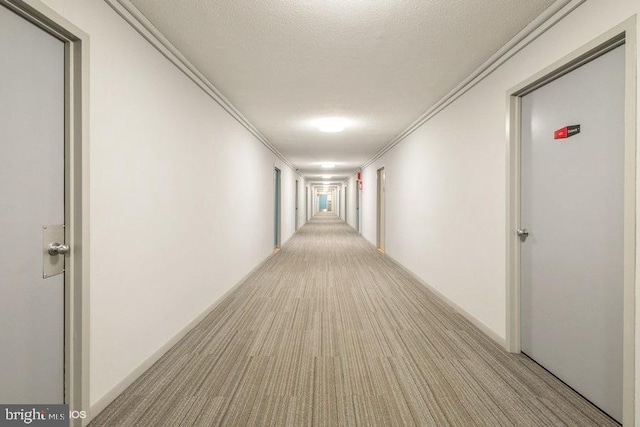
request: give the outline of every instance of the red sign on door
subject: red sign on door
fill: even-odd
[[[559,129],[554,132],[554,139],[564,139],[580,133],[580,125],[573,125],[571,126],[567,126]]]
[[[554,132],[554,139],[563,139],[567,137],[567,128],[565,127],[560,129],[559,129]]]

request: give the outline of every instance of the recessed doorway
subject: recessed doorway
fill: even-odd
[[[377,248],[379,252],[384,253],[385,251],[385,168],[383,167],[377,170]]]
[[[274,170],[273,182],[274,180],[274,249],[275,251],[279,250],[281,243],[281,173],[280,169],[276,168]]]

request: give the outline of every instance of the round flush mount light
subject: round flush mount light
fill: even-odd
[[[319,119],[315,121],[315,125],[321,132],[332,133],[342,132],[346,126],[346,120],[339,118],[322,118],[324,119]]]

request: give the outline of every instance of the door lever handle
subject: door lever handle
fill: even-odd
[[[529,235],[529,231],[525,228],[521,229],[517,229],[516,234],[520,237],[521,241],[523,241],[524,242]]]
[[[54,255],[64,255],[69,253],[71,248],[67,245],[61,244],[57,242],[55,242],[48,245],[48,253],[53,256]]]

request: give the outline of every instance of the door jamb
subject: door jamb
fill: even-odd
[[[346,184],[343,185],[344,201],[344,219],[345,223],[349,223],[347,221],[348,217],[347,213],[348,207],[348,188]]]
[[[65,343],[65,358],[64,401],[71,411],[85,411],[87,418],[71,420],[71,425],[78,426],[87,424],[91,420],[89,394],[89,189],[89,107],[88,103],[89,83],[89,36],[40,1],[36,0],[0,0],[1,4],[62,41],[65,47],[65,238],[73,249],[66,260],[64,315]]]
[[[385,227],[386,219],[386,170],[384,164],[381,167],[377,169],[376,180],[377,193],[376,200],[377,235],[376,242],[377,250],[384,255],[386,246],[385,235],[386,231]]]
[[[281,195],[282,187],[282,175],[281,170],[278,166],[274,165],[274,228],[274,253],[277,253],[281,249],[282,223],[281,219],[282,217],[282,193]]]
[[[295,180],[294,203],[294,233],[298,231],[299,225],[299,220],[298,216],[299,209],[299,205],[298,201],[299,197],[299,190],[300,184],[298,179]]]
[[[507,93],[507,115],[508,131],[506,182],[506,237],[507,243],[506,277],[507,289],[506,350],[513,353],[521,353],[520,320],[520,247],[516,231],[520,226],[520,183],[521,99],[525,95],[553,80],[559,78],[589,61],[621,45],[625,45],[625,136],[624,183],[624,274],[623,343],[623,425],[634,425],[635,411],[635,357],[636,241],[636,149],[637,127],[636,102],[637,93],[636,80],[637,56],[636,39],[636,20],[635,15],[582,47],[573,52],[511,89]]]
[[[361,195],[362,191],[359,189],[359,185],[357,181],[356,180],[355,189],[355,228],[358,233],[358,234],[362,234],[361,231],[362,224],[361,223],[361,217],[360,213],[361,209]]]

